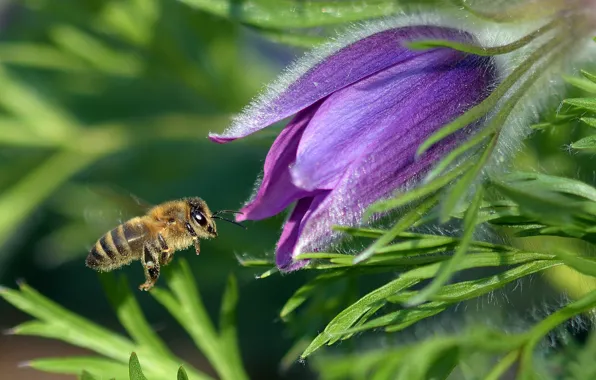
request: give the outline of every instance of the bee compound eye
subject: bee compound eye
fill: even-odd
[[[205,226],[207,223],[207,221],[203,213],[199,212],[195,212],[194,214],[193,212],[193,217],[197,223],[201,226]]]

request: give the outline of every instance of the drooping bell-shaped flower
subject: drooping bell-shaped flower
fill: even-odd
[[[539,29],[510,28],[521,32],[512,38],[505,34],[505,46],[491,50],[485,48],[487,39],[479,43],[475,34],[460,29],[458,22],[442,23],[431,17],[426,20],[379,28],[368,34],[362,34],[344,44],[332,43],[319,49],[289,70],[269,91],[246,109],[223,134],[210,134],[212,141],[223,143],[247,136],[283,119],[294,116],[273,144],[266,158],[263,177],[256,193],[244,207],[238,220],[257,220],[273,216],[294,203],[294,208],[284,226],[276,251],[276,261],[279,269],[287,271],[299,268],[306,262],[293,260],[301,253],[321,250],[334,242],[338,235],[331,230],[333,225],[359,226],[365,209],[372,203],[391,196],[408,184],[415,183],[439,160],[486,124],[482,118],[500,123],[499,130],[490,123],[488,131],[495,130],[493,141],[505,141],[492,150],[498,153],[510,150],[525,132],[516,126],[528,122],[527,114],[535,112],[535,103],[521,103],[529,89],[536,88],[537,78],[549,78],[548,68],[560,67],[565,58],[581,51],[585,38],[593,28],[592,19],[577,9],[568,12],[561,1],[561,11],[551,11],[552,22],[538,24]],[[466,127],[437,142],[420,157],[415,154],[421,144],[440,129],[465,114],[471,116]],[[417,41],[443,41],[424,50],[412,50],[410,44]],[[593,4],[594,0],[578,0],[575,4]],[[500,59],[490,56],[511,53],[509,58]],[[451,49],[445,41],[464,48]],[[515,117],[511,117],[512,110],[519,110]]]
[[[243,208],[238,220],[257,220],[273,216],[296,202],[295,208],[286,222],[276,251],[277,265],[285,271],[300,267],[303,263],[292,261],[297,254],[320,249],[333,241],[332,225],[358,225],[366,207],[420,176],[464,135],[460,135],[442,142],[418,159],[415,155],[417,147],[434,132],[484,99],[495,82],[495,68],[491,58],[476,56],[445,48],[417,51],[409,50],[404,43],[421,39],[436,39],[475,43],[473,36],[455,29],[429,26],[409,26],[382,31],[344,47],[308,70],[271,101],[258,103],[225,134],[209,136],[216,142],[226,142],[243,137],[294,114],[294,118],[277,137],[266,158],[263,178],[257,193]]]

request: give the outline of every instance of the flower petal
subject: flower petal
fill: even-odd
[[[366,208],[374,202],[392,195],[398,189],[409,183],[417,181],[442,157],[459,144],[464,133],[461,132],[446,139],[426,152],[420,160],[415,160],[415,155],[418,144],[412,144],[409,149],[393,154],[383,153],[391,150],[390,143],[379,144],[379,149],[369,154],[363,155],[360,160],[356,161],[339,183],[307,218],[302,222],[298,239],[294,244],[293,257],[305,252],[310,252],[322,249],[331,244],[339,237],[339,233],[332,231],[332,225],[343,225],[354,226],[361,225],[361,218]]]
[[[294,114],[337,91],[364,78],[395,65],[422,55],[430,54],[434,50],[422,51],[412,51],[403,46],[404,42],[422,39],[455,39],[461,42],[471,42],[471,36],[464,32],[452,28],[419,25],[390,29],[369,36],[342,48],[330,56],[322,58],[320,52],[329,49],[326,46],[316,49],[302,61],[310,62],[318,56],[318,64],[303,69],[304,63],[299,62],[287,71],[287,76],[292,76],[297,79],[281,78],[262,96],[235,118],[231,127],[222,134],[210,134],[210,139],[219,143],[225,143],[246,136]]]
[[[298,113],[295,117],[280,133],[272,145],[265,160],[263,177],[256,195],[242,209],[243,214],[237,214],[236,221],[251,220],[258,220],[270,217],[280,212],[296,200],[310,193],[297,187],[291,182],[290,165],[295,161],[298,145],[305,128],[318,108],[318,103]]]
[[[308,260],[293,261],[293,254],[298,238],[301,234],[303,226],[313,212],[322,203],[329,193],[328,190],[317,194],[305,197],[299,200],[296,205],[290,216],[283,227],[282,233],[277,245],[276,254],[276,264],[282,271],[291,271],[299,269],[308,263]]]
[[[486,70],[492,67],[490,58],[482,58],[448,49],[437,49],[431,53],[413,58],[407,62],[389,68],[341,90],[325,99],[303,134],[298,150],[296,162],[292,169],[293,184],[308,190],[321,189],[332,189],[348,167],[380,139],[390,139],[395,142],[391,149],[399,151],[413,140],[411,134],[427,136],[477,103],[484,95],[492,77]]]

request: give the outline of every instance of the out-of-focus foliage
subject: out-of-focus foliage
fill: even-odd
[[[84,259],[95,240],[126,218],[138,214],[139,209],[129,209],[128,192],[155,203],[184,196],[202,196],[214,210],[235,208],[248,196],[273,134],[231,147],[217,146],[207,140],[207,133],[225,128],[232,114],[240,110],[289,58],[289,49],[268,43],[248,28],[172,0],[69,0],[63,1],[29,0],[1,3],[0,66],[0,283],[9,284],[19,277],[54,300],[100,323],[111,324],[108,305],[94,301],[102,296],[95,272],[84,266]],[[208,311],[214,311],[230,268],[237,268],[236,256],[270,251],[274,244],[280,220],[273,220],[250,226],[248,232],[226,224],[219,227],[220,239],[203,243],[203,254],[189,262],[203,291]],[[291,290],[282,286],[263,298],[261,284],[252,285],[253,271],[237,272],[240,286],[252,301],[242,315],[243,345],[256,348],[244,352],[248,369],[257,377],[276,373],[275,363],[288,345],[280,337],[282,325],[269,326],[269,317]],[[169,314],[155,305],[147,295],[138,299],[151,325],[160,326],[160,333],[181,347],[185,344]],[[0,328],[4,329],[24,318],[5,302],[1,302]],[[131,282],[138,283],[143,273],[138,263],[122,270],[131,276]],[[250,328],[261,321],[267,325],[267,335]],[[106,188],[125,197],[115,198],[104,193]],[[202,358],[183,356],[196,365]],[[274,349],[274,355],[264,355],[264,347]],[[297,283],[299,277],[284,283]]]
[[[118,278],[112,274],[103,274],[102,279],[105,292],[120,321],[130,338],[112,332],[63,308],[25,284],[20,284],[20,290],[1,289],[0,296],[16,307],[37,318],[9,330],[12,335],[31,335],[58,339],[90,350],[102,356],[79,356],[36,359],[26,363],[30,367],[48,372],[80,374],[83,368],[87,377],[108,378],[120,378],[129,374],[131,380],[144,379],[144,372],[151,378],[160,379],[172,378],[178,370],[179,376],[186,376],[186,371],[194,379],[212,379],[209,375],[193,368],[174,355],[149,325],[123,275]],[[222,302],[219,326],[215,327],[208,316],[187,262],[181,259],[168,267],[165,273],[170,290],[154,289],[151,293],[161,305],[168,310],[192,338],[196,346],[206,356],[221,379],[248,379],[243,368],[237,343],[236,328],[236,306],[238,298],[236,279],[230,276]],[[131,352],[139,353],[144,368],[143,373],[136,355],[129,356]],[[179,370],[180,365],[185,365],[186,370]]]
[[[240,352],[248,369],[254,359],[272,366],[286,346],[275,343],[283,339],[272,314],[292,285],[298,287],[278,313],[297,341],[282,360],[282,369],[328,345],[336,345],[313,357],[314,367],[323,379],[356,378],[445,378],[450,374],[463,378],[497,378],[517,366],[521,375],[560,373],[574,379],[593,378],[594,334],[585,345],[574,343],[547,357],[534,354],[544,337],[567,320],[579,318],[596,305],[592,291],[524,329],[473,325],[461,331],[435,335],[428,339],[390,341],[382,348],[354,350],[353,341],[366,341],[370,329],[398,335],[477,300],[487,298],[538,273],[556,280],[557,269],[570,268],[592,279],[596,274],[593,252],[596,205],[592,159],[596,116],[594,74],[566,78],[572,87],[569,98],[535,127],[539,131],[518,159],[519,173],[491,178],[469,200],[464,197],[488,155],[481,155],[452,169],[452,164],[468,153],[494,144],[498,122],[444,160],[421,188],[373,206],[369,212],[398,211],[402,217],[375,229],[337,227],[349,237],[346,252],[361,246],[356,257],[337,251],[304,254],[312,260],[306,284],[296,285],[306,274],[278,277],[273,268],[251,281],[252,272],[246,269],[237,275],[243,292],[237,324],[233,317],[237,296],[234,277],[229,277],[217,327],[213,325],[214,294],[219,294],[236,253],[243,265],[271,266],[270,257],[248,258],[273,247],[279,219],[252,224],[248,234],[223,227],[220,240],[205,243],[202,255],[188,264],[178,259],[164,272],[170,291],[157,286],[150,294],[164,308],[136,301],[123,277],[101,275],[104,290],[129,338],[100,326],[106,314],[96,300],[95,277],[82,263],[88,246],[121,219],[133,215],[121,201],[100,195],[105,187],[121,188],[155,202],[186,195],[200,195],[216,208],[232,208],[246,198],[274,132],[229,146],[216,146],[206,140],[207,131],[224,129],[231,114],[241,109],[290,57],[287,50],[266,40],[303,47],[317,45],[343,23],[390,15],[406,9],[453,5],[441,0],[368,0],[330,1],[300,0],[26,0],[10,5],[0,36],[0,275],[4,283],[21,276],[51,298],[78,309],[72,313],[24,284],[20,290],[1,289],[0,296],[35,318],[10,332],[59,339],[101,355],[36,359],[26,364],[42,371],[77,374],[84,378],[212,378],[207,370],[187,364],[153,331],[154,322],[175,318],[220,378],[246,378]],[[502,241],[483,239],[486,229],[507,237]],[[202,303],[190,271],[195,273],[206,302]],[[469,123],[461,119],[450,126],[451,131]],[[496,121],[506,118],[511,110],[505,106]],[[440,231],[430,225],[449,220]],[[129,271],[140,279],[140,266]],[[240,335],[241,351],[236,344],[236,329]],[[565,144],[576,157],[560,150]],[[97,318],[96,324],[76,313]]]
[[[53,211],[61,215],[79,217],[52,234],[46,242],[65,254],[76,250],[93,235],[81,236],[82,203],[96,206],[97,202],[84,192],[96,181],[110,184],[117,172],[102,164],[135,150],[154,151],[155,159],[146,161],[147,168],[130,168],[126,170],[150,172],[168,182],[185,175],[181,169],[192,170],[209,178],[209,167],[214,167],[208,155],[202,158],[186,154],[173,156],[166,144],[191,141],[197,150],[208,143],[205,137],[207,131],[224,127],[231,112],[239,108],[259,87],[264,76],[256,69],[248,76],[237,62],[252,59],[244,56],[239,41],[242,37],[235,26],[198,12],[190,12],[178,2],[157,0],[97,2],[91,1],[73,1],[59,2],[30,0],[14,6],[15,24],[9,23],[0,46],[0,74],[3,84],[0,96],[3,155],[0,167],[2,171],[0,207],[0,246],[17,243],[22,227],[36,209],[66,183],[90,168],[95,175],[84,179],[81,186],[70,186],[68,192],[61,192],[70,202],[63,198],[51,203]],[[10,251],[4,250],[0,260],[7,260]],[[112,160],[112,166],[127,168],[121,163]]]
[[[534,129],[543,129],[558,128],[567,126],[572,122],[580,122],[587,127],[596,128],[596,99],[593,94],[596,94],[596,76],[589,72],[582,70],[581,73],[584,77],[571,77],[569,76],[564,78],[567,82],[577,88],[582,90],[591,95],[591,97],[569,98],[564,100],[558,110],[556,116],[553,120],[535,125]],[[594,153],[596,150],[596,131],[592,130],[591,134],[569,144],[569,148],[579,151],[584,151],[587,153]]]

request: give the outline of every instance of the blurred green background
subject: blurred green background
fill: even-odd
[[[268,41],[256,30],[192,8],[175,0],[29,0],[0,2],[0,284],[12,287],[19,278],[62,305],[109,328],[122,331],[101,290],[96,274],[83,264],[89,248],[103,233],[133,214],[126,202],[128,192],[153,203],[185,196],[202,196],[214,210],[239,208],[250,195],[276,130],[227,145],[217,145],[207,140],[208,131],[222,131],[237,112],[302,50]],[[295,340],[278,316],[281,306],[309,274],[303,273],[254,280],[259,271],[240,267],[237,256],[270,259],[284,215],[256,223],[248,222],[246,231],[224,223],[219,223],[220,239],[203,242],[200,258],[190,250],[179,254],[188,257],[208,308],[215,317],[228,273],[235,272],[240,284],[239,333],[244,362],[251,378],[314,378],[307,366],[297,364],[282,372],[280,362]],[[517,161],[520,169],[532,168],[555,175],[571,176],[595,184],[593,156],[569,154],[564,145],[590,132],[579,124],[573,129],[548,130],[535,134]],[[39,357],[86,353],[80,349],[45,339],[0,335],[0,373],[10,379],[59,379],[68,377],[17,368],[19,362]],[[149,295],[139,293],[137,297],[151,323],[178,356],[201,369],[207,365],[179,326]],[[519,305],[521,318],[532,294],[556,300],[559,293],[543,277],[535,279],[532,289],[511,298],[511,309]],[[0,329],[7,329],[29,318],[0,301]],[[143,281],[141,265],[137,263],[123,269],[135,287]],[[315,333],[329,319],[318,315],[301,324],[312,324],[308,331]],[[397,340],[389,335],[381,344],[391,345]],[[496,313],[493,309],[477,311],[471,314]],[[564,94],[552,100],[553,111]],[[329,289],[335,295],[344,289]]]
[[[188,196],[202,196],[214,210],[239,208],[250,195],[273,134],[223,146],[207,141],[207,132],[224,130],[232,114],[238,112],[294,55],[288,48],[269,43],[247,29],[171,0],[54,0],[2,2],[0,50],[0,283],[13,287],[16,279],[23,279],[50,298],[95,321],[120,331],[117,321],[102,292],[96,273],[85,267],[84,260],[88,250],[103,233],[134,213],[126,209],[128,192],[153,203]],[[301,281],[300,275],[284,278],[277,276],[255,282],[256,271],[239,267],[236,255],[264,256],[272,252],[283,216],[259,223],[247,222],[248,231],[220,222],[220,239],[202,242],[202,255],[198,258],[190,251],[179,253],[189,259],[208,308],[216,315],[228,272],[236,272],[240,286],[239,323],[241,346],[248,372],[255,378],[277,378],[279,360],[292,343],[277,317],[279,308]],[[35,338],[0,336],[0,373],[10,379],[57,379],[66,377],[17,368],[18,361],[84,351],[57,342]],[[179,356],[200,368],[206,366],[191,342],[169,315],[146,294],[137,296],[150,321]],[[2,301],[0,305],[0,330],[5,330],[28,318]],[[143,281],[142,267],[137,262],[123,269],[135,287]],[[305,370],[297,367],[298,377]]]

